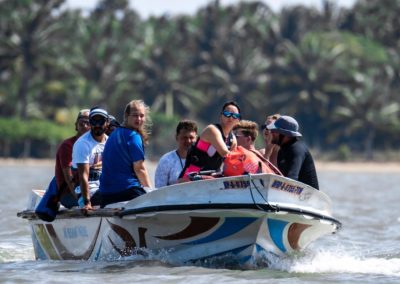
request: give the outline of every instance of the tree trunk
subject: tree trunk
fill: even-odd
[[[172,117],[174,113],[173,102],[173,94],[170,92],[168,92],[165,96],[165,113],[167,117]]]
[[[11,152],[10,148],[10,144],[11,144],[9,139],[4,139],[3,144],[4,148],[3,149],[3,157],[7,158],[10,157],[10,152]]]
[[[31,149],[31,140],[29,139],[25,139],[23,144],[23,148],[22,157],[23,158],[25,159],[30,157]]]
[[[27,116],[27,96],[30,78],[30,74],[31,72],[29,71],[27,66],[24,66],[24,68],[22,72],[21,80],[18,91],[18,103],[17,112],[19,117],[23,120],[25,120]]]
[[[369,130],[366,138],[365,147],[365,156],[366,160],[370,161],[373,160],[374,156],[373,153],[374,147],[373,142],[376,135],[376,130],[371,127],[369,127]]]
[[[24,38],[21,44],[23,59],[22,72],[21,79],[18,91],[18,106],[17,110],[19,117],[23,120],[25,120],[27,116],[27,110],[28,98],[27,100],[28,95],[29,83],[31,79],[33,67],[33,57],[31,53],[31,35],[28,35],[27,38]]]

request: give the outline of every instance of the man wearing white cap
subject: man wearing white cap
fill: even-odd
[[[293,117],[287,116],[282,116],[274,122],[268,125],[267,128],[272,132],[272,143],[276,144],[280,146],[277,159],[279,170],[287,177],[307,184],[319,190],[318,180],[313,159],[307,147],[302,140],[298,138],[303,136],[299,131],[299,126],[297,122]]]
[[[92,206],[90,198],[99,187],[99,183],[102,167],[102,155],[106,141],[108,137],[105,132],[108,127],[108,115],[107,111],[98,107],[95,107],[90,110],[89,116],[90,130],[79,138],[75,143],[73,147],[72,162],[72,167],[77,170],[79,177],[79,186],[77,190],[81,195],[79,202],[79,206],[88,209],[92,209]]]

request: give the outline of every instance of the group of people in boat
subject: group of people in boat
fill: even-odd
[[[302,135],[299,131],[299,125],[293,117],[276,114],[267,116],[265,122],[261,128],[265,144],[265,148],[257,150],[255,146],[255,141],[258,136],[258,125],[255,121],[242,120],[241,110],[238,104],[232,100],[224,104],[221,109],[219,123],[207,125],[201,133],[197,135],[197,126],[194,121],[186,120],[179,122],[176,131],[177,149],[162,156],[156,169],[155,178],[155,184],[157,188],[193,179],[193,173],[205,171],[213,171],[218,174],[221,170],[224,176],[231,175],[241,175],[247,173],[265,172],[282,175],[300,181],[319,190],[318,180],[313,159],[309,150],[300,138]],[[243,163],[243,157],[248,158]],[[197,178],[204,178],[198,174]]]
[[[199,134],[196,122],[184,119],[177,124],[175,137],[177,142],[177,148],[163,155],[157,166],[155,176],[155,187],[158,188],[180,182],[186,182],[204,177],[199,173],[212,172],[211,176],[231,175],[264,172],[282,175],[302,182],[318,189],[318,180],[312,156],[302,140],[297,121],[292,117],[278,114],[267,117],[261,129],[265,143],[265,148],[257,150],[254,143],[258,135],[258,123],[243,119],[239,105],[233,101],[228,101],[222,106],[218,123],[207,125]],[[125,106],[123,121],[121,124],[104,109],[98,107],[79,111],[75,125],[77,134],[63,141],[57,149],[55,175],[55,185],[57,189],[56,201],[68,208],[76,206],[89,210],[96,206],[104,207],[109,204],[129,200],[146,193],[146,188],[153,188],[145,163],[145,147],[149,141],[149,107],[141,100],[133,100]],[[243,163],[244,157],[248,158],[248,163]]]

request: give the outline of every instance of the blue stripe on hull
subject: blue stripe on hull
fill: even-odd
[[[275,244],[282,252],[286,252],[286,249],[283,242],[283,232],[288,222],[279,220],[269,219],[268,220],[268,226],[271,238]]]

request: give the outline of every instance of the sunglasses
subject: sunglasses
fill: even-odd
[[[91,126],[102,126],[106,123],[106,119],[105,118],[97,119],[91,118],[89,121]]]
[[[234,113],[227,111],[223,111],[222,114],[223,115],[228,118],[233,117],[231,118],[237,119],[241,119],[241,117],[240,113]]]
[[[87,120],[79,120],[78,123],[79,126],[82,127],[89,126],[90,124],[91,123]]]
[[[237,137],[246,137],[246,135],[238,134],[234,134],[236,138]]]

